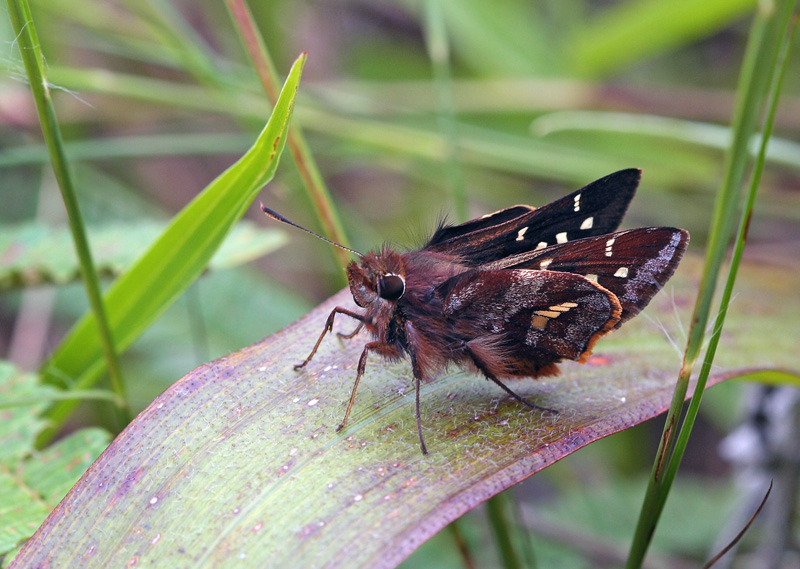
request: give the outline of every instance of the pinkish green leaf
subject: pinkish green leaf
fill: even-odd
[[[338,434],[335,429],[342,418],[365,336],[346,341],[327,337],[314,360],[301,372],[292,368],[307,355],[333,305],[353,306],[348,292],[340,292],[297,323],[259,343],[202,366],[176,383],[135,419],[85,475],[22,551],[14,567],[139,567],[393,567],[438,530],[479,503],[593,441],[649,419],[667,409],[680,359],[665,333],[683,342],[675,314],[687,315],[700,262],[688,257],[678,273],[645,313],[599,343],[587,365],[566,363],[559,377],[516,381],[512,386],[525,397],[561,412],[556,416],[524,408],[486,380],[455,369],[423,387],[422,412],[429,455],[420,454],[414,422],[413,386],[408,362],[390,364],[371,357],[348,427]],[[800,368],[792,330],[800,316],[800,299],[783,291],[795,279],[789,270],[751,266],[743,272],[741,290],[733,307],[720,354],[717,381],[746,367]],[[352,323],[340,322],[335,328],[349,333]]]

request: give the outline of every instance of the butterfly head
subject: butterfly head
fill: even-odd
[[[379,253],[371,253],[363,257],[360,262],[354,261],[349,264],[347,271],[350,289],[356,304],[363,308],[382,302],[394,303],[404,296],[406,285],[401,257],[396,251],[385,249]]]

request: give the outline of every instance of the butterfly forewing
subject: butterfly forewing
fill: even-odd
[[[465,264],[477,266],[509,256],[581,238],[604,234],[615,230],[619,225],[639,183],[641,171],[636,168],[616,172],[589,184],[583,188],[538,209],[525,206],[515,206],[460,225],[443,227],[438,230],[425,248],[427,250],[459,255]]]
[[[581,276],[563,273],[522,269],[504,270],[475,270],[457,276],[442,284],[439,291],[443,296],[443,312],[456,336],[472,339],[483,348],[483,353],[493,355],[505,367],[497,375],[537,376],[544,370],[554,371],[552,364],[563,359],[584,360],[590,353],[595,341],[613,328],[619,320],[621,309],[614,294]]]
[[[508,208],[502,209],[467,222],[455,226],[441,225],[430,239],[429,244],[434,244],[441,243],[446,241],[510,222],[521,217],[529,214],[537,208],[525,205],[517,205]]]
[[[573,273],[579,274],[611,291],[618,297],[622,308],[622,316],[617,326],[639,313],[672,276],[688,244],[689,234],[684,230],[667,227],[633,229],[596,237],[582,239],[499,260],[485,267],[493,269],[513,269],[522,268]]]

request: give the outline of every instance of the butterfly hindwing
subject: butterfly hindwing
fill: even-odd
[[[494,367],[504,367],[499,375],[535,376],[547,369],[554,371],[552,364],[563,359],[586,360],[596,340],[613,329],[619,320],[621,312],[620,306],[614,294],[579,275],[524,269],[468,271],[450,279],[441,285],[438,291],[443,301],[443,313],[458,337],[470,338],[501,363]]]
[[[512,255],[585,237],[604,234],[615,230],[619,225],[639,183],[641,171],[637,169],[629,169],[616,172],[593,182],[575,192],[539,208],[532,208],[528,206],[514,206],[460,225],[441,227],[433,236],[425,249],[459,255],[468,266],[479,266]]]

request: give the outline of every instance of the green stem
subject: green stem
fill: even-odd
[[[454,209],[455,220],[460,223],[468,220],[464,181],[458,157],[458,144],[453,95],[448,38],[441,0],[427,0],[425,5],[426,13],[424,21],[426,46],[433,69],[433,80],[437,98],[437,118],[439,129],[445,142],[445,171]]]
[[[532,567],[533,563],[529,552],[523,552],[520,546],[528,538],[523,533],[522,527],[519,523],[519,517],[514,510],[517,506],[513,499],[513,495],[510,489],[494,496],[486,502],[490,524],[495,540],[496,547],[500,554],[502,561],[502,566],[506,569],[522,569],[526,567]]]
[[[713,353],[710,349],[691,403],[689,412],[678,435],[677,426],[688,388],[693,366],[701,349],[717,279],[726,255],[740,201],[739,195],[748,162],[749,148],[769,85],[774,82],[779,51],[787,34],[787,28],[795,4],[794,0],[785,0],[778,5],[762,3],[753,24],[747,48],[738,90],[739,95],[733,121],[733,138],[726,162],[725,177],[717,200],[707,249],[705,269],[699,289],[683,362],[653,468],[626,566],[630,569],[641,567],[643,561],[681,460],[702,396]],[[727,305],[722,304],[714,334],[718,338]],[[739,234],[740,238],[745,234],[749,212],[745,211]],[[730,287],[735,279],[735,266],[727,278]],[[754,185],[758,183],[759,168],[754,175]],[[766,145],[768,130],[762,140],[762,145]],[[755,199],[754,191],[751,186],[751,198]],[[772,97],[777,97],[778,93],[773,89]],[[763,151],[758,158],[763,162]]]
[[[698,412],[701,399],[712,365],[721,336],[721,331],[724,324],[747,239],[751,219],[766,158],[766,149],[772,133],[776,113],[786,69],[787,57],[797,23],[796,14],[788,32],[783,35],[784,41],[780,51],[769,95],[769,107],[745,205],[740,220],[730,266],[717,315],[698,379],[696,389],[691,401],[676,443],[674,455],[679,459],[683,454],[688,442],[688,438]],[[665,483],[671,483],[677,472],[680,460],[671,460],[665,478]]]
[[[109,324],[106,315],[96,271],[93,262],[77,197],[70,168],[65,154],[63,141],[51,97],[45,71],[44,59],[27,0],[7,0],[7,5],[36,106],[44,138],[64,202],[90,306],[98,324],[104,357],[109,374],[112,390],[122,403],[117,409],[121,428],[131,420],[124,385]]]

